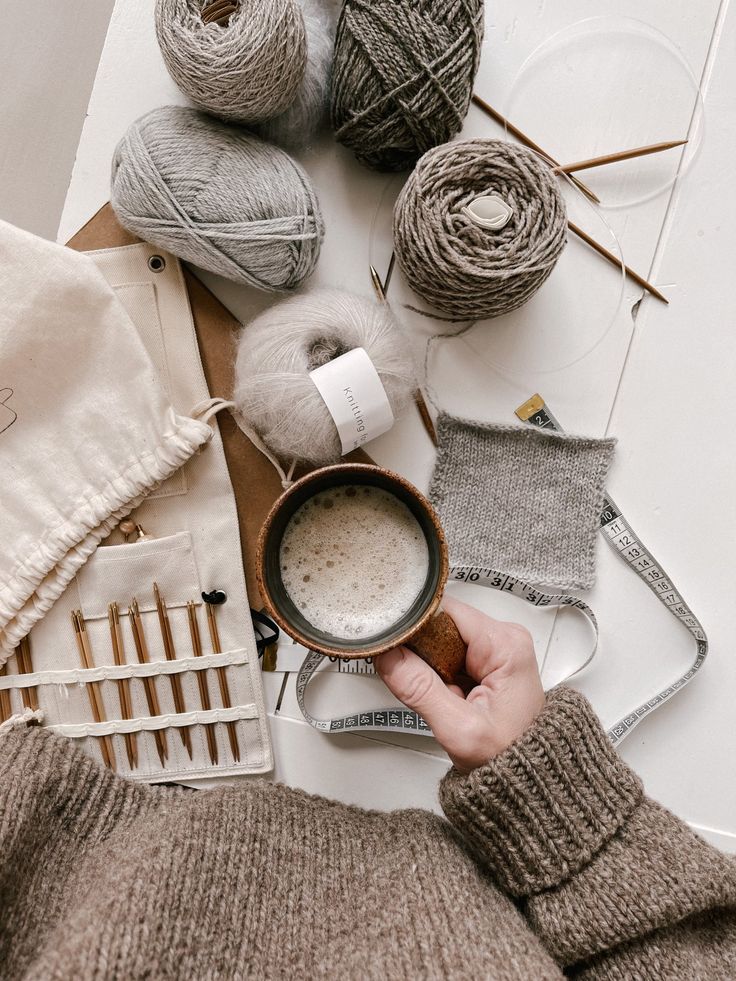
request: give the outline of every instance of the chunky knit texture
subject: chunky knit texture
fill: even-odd
[[[454,564],[481,565],[537,583],[566,588],[588,588],[594,584],[596,533],[604,495],[604,485],[616,440],[572,436],[525,426],[484,424],[456,418],[441,412],[437,422],[438,453],[429,496],[438,511],[449,542],[450,558]]]
[[[352,150],[363,164],[381,170],[409,169],[426,150],[450,140],[461,128],[469,105],[480,56],[484,5],[482,0],[345,0],[337,29],[333,70],[331,112],[337,139]]]
[[[233,14],[224,20],[207,23],[203,18],[209,4],[201,0],[156,0],[155,15],[157,40],[167,69],[181,90],[199,107],[227,121],[251,124],[272,118],[283,112],[295,99],[304,76],[307,59],[307,39],[300,7],[296,0],[262,0],[238,3]]]
[[[564,975],[587,978],[733,978],[736,974],[736,865],[700,840],[675,818],[642,797],[641,785],[614,753],[582,696],[559,688],[527,734],[495,760],[466,777],[452,770],[442,783],[441,797],[451,824],[422,811],[366,812],[261,781],[214,791],[132,785],[99,768],[70,743],[42,729],[15,729],[0,736],[0,970],[3,979],[44,979],[304,978],[559,979]]]
[[[525,304],[549,277],[567,241],[567,212],[556,177],[534,152],[503,140],[475,139],[440,146],[425,153],[405,184],[394,206],[393,224],[394,246],[398,263],[412,289],[452,321],[477,320],[501,316]],[[501,230],[480,227],[466,211],[478,197],[497,195],[511,210],[510,220]]]
[[[112,164],[111,203],[119,221],[129,232],[202,268],[248,286],[267,291],[290,291],[299,286],[315,269],[324,233],[324,224],[313,183],[300,165],[282,150],[237,127],[229,126],[188,107],[167,106],[154,109],[131,124],[116,148]]]

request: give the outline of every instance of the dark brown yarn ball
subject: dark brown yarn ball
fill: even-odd
[[[469,106],[478,65],[483,33],[483,0],[346,0],[338,23],[333,70],[331,106],[332,120],[337,139],[354,152],[361,162],[374,169],[392,171],[409,169],[424,152],[451,139],[461,128]]]

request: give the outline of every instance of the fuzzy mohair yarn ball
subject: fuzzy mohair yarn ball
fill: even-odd
[[[375,169],[391,171],[409,169],[425,151],[452,138],[460,130],[467,113],[478,66],[483,33],[483,0],[346,0],[337,27],[333,72],[331,106],[332,121],[337,139],[352,150],[361,162]]]
[[[242,284],[268,291],[289,291],[297,287],[315,270],[325,229],[317,198],[309,177],[287,153],[255,136],[186,107],[161,107],[134,121],[116,148],[113,158],[111,204],[121,224],[134,234],[198,266]]]
[[[240,0],[230,17],[220,22],[203,19],[208,5],[201,0],[157,0],[155,11],[156,35],[165,64],[174,81],[195,105],[227,121],[253,124],[280,114],[293,102],[304,75],[307,57],[307,47],[303,17],[297,0]]]
[[[305,27],[307,46],[307,61],[303,79],[290,106],[281,114],[258,125],[255,130],[264,138],[289,150],[307,147],[315,137],[326,118],[329,99],[329,88],[337,15],[334,0],[300,0]]]
[[[367,352],[382,382],[395,417],[411,402],[416,386],[415,366],[409,344],[389,307],[352,294],[332,289],[319,288],[299,295],[277,304],[256,318],[242,330],[238,343],[233,398],[238,416],[251,428],[274,455],[284,461],[294,460],[314,465],[333,463],[341,458],[341,442],[334,422],[309,372],[360,346]]]
[[[393,221],[394,248],[399,265],[413,291],[453,320],[476,320],[500,316],[521,306],[538,290],[551,273],[566,243],[567,217],[564,200],[550,168],[531,150],[503,141],[478,139],[452,143],[433,149],[424,155],[407,181],[395,205]],[[512,210],[506,227],[496,230],[481,227],[462,210],[480,196],[498,195]]]

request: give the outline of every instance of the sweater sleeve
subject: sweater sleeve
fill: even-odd
[[[446,816],[501,889],[516,899],[531,926],[569,977],[736,978],[736,862],[705,843],[680,820],[644,796],[641,783],[616,753],[584,696],[561,687],[548,694],[547,705],[531,728],[501,755],[466,776],[452,769],[442,781],[440,796]]]

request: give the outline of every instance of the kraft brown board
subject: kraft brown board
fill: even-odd
[[[255,576],[255,549],[260,528],[272,504],[282,492],[281,481],[273,466],[252,444],[239,428],[228,411],[221,411],[217,417],[237,507],[241,547],[250,605],[259,610],[262,605]],[[235,333],[242,325],[202,283],[192,271],[184,265],[184,274],[205,375],[210,395],[228,398],[232,391]],[[90,251],[132,245],[141,241],[120,226],[110,205],[106,204],[67,244],[77,251]],[[365,452],[357,451],[346,458],[355,462],[373,462]]]

